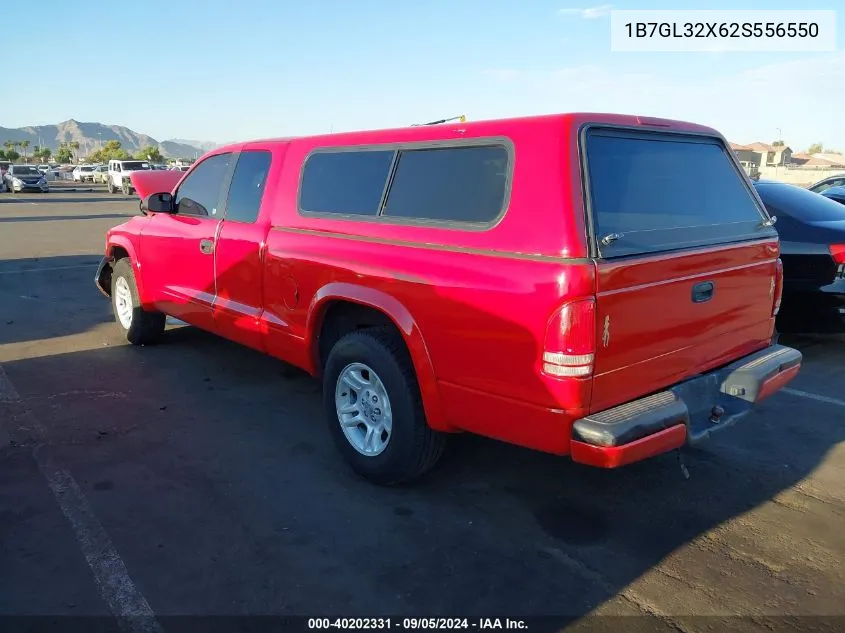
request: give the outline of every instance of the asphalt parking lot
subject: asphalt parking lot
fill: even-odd
[[[685,479],[675,453],[611,473],[582,467],[561,459],[473,437],[457,437],[436,472],[416,487],[380,489],[355,478],[336,454],[323,421],[318,383],[284,364],[192,328],[172,325],[162,345],[136,348],[123,344],[113,323],[109,303],[92,285],[106,230],[136,213],[137,199],[103,193],[96,185],[93,191],[69,191],[56,186],[50,194],[0,194],[0,615],[156,615],[144,630],[176,630],[172,615],[233,615],[554,617],[547,623],[594,631],[621,622],[644,631],[767,630],[836,630],[845,620],[819,617],[845,615],[845,338],[808,336],[791,339],[806,355],[800,377],[738,426],[682,457],[691,477]]]

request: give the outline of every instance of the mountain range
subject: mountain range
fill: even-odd
[[[159,141],[148,135],[136,132],[124,126],[90,122],[80,122],[72,119],[53,125],[31,126],[19,128],[8,128],[0,126],[0,148],[6,141],[29,141],[29,154],[37,146],[42,145],[56,152],[60,143],[77,141],[79,145],[78,155],[83,156],[98,149],[105,141],[116,140],[129,152],[133,153],[147,146],[158,147],[163,156],[171,158],[192,158],[218,146],[215,142],[178,139]]]

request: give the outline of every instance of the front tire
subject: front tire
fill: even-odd
[[[431,429],[425,418],[419,389],[410,355],[399,334],[389,328],[370,328],[352,332],[342,337],[329,352],[324,374],[323,395],[329,429],[336,446],[354,472],[374,483],[381,485],[393,485],[418,479],[436,464],[443,452],[446,435]]]
[[[127,196],[130,195],[130,187],[128,183],[124,181],[121,186],[122,193]]]
[[[141,305],[133,270],[129,258],[124,258],[117,261],[113,268],[111,279],[111,295],[113,312],[117,323],[127,341],[134,345],[152,344],[159,340],[164,331],[166,322],[166,315],[158,312],[145,311]]]
[[[116,188],[114,187],[113,182],[111,178],[109,178],[107,185],[107,189],[109,194],[113,194],[116,192]]]

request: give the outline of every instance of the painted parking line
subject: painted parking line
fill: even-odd
[[[780,391],[790,395],[810,399],[815,401],[838,406],[845,407],[845,400],[838,399],[790,388],[784,388]]]
[[[32,453],[37,465],[62,512],[70,524],[82,552],[92,572],[98,590],[125,633],[165,633],[149,604],[131,580],[128,571],[105,530],[95,515],[81,488],[69,472],[58,464],[51,455],[46,430],[21,398],[1,365],[0,367],[0,403],[12,404],[20,411],[28,426],[36,432],[39,443]]]

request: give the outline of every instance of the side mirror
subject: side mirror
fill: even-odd
[[[168,193],[154,193],[141,200],[140,205],[140,209],[143,214],[152,213],[166,213],[171,214],[176,213],[176,209],[174,203],[172,194]]]

